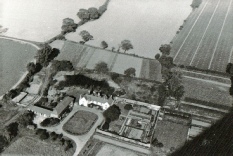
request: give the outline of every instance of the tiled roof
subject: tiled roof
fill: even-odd
[[[34,105],[30,106],[29,107],[28,109],[35,112],[43,114],[50,116],[50,115],[52,111],[51,110],[36,106],[32,106]]]
[[[95,96],[91,95],[84,95],[86,96],[82,96],[84,97],[88,100],[90,101],[94,101],[102,103],[106,103],[106,102],[110,104],[113,102],[112,98],[107,99],[105,98]]]
[[[60,115],[64,110],[65,109],[69,106],[69,104],[75,99],[73,98],[68,96],[66,97],[59,103],[58,104],[54,109],[53,113],[58,115],[59,117]]]

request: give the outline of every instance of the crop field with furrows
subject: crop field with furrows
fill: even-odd
[[[228,91],[230,86],[228,87],[223,86],[216,84],[205,82],[203,82],[196,80],[185,78],[184,77],[184,82],[185,92],[184,97],[187,97],[195,99],[213,103],[226,106],[231,106],[231,98]]]
[[[110,71],[118,73],[123,74],[126,69],[131,68],[131,67],[136,69],[136,77],[138,77],[152,80],[161,81],[161,67],[160,63],[156,60],[141,58],[132,56],[127,54],[112,52],[110,51],[84,45],[68,41],[67,41],[60,43],[64,45],[61,49],[60,45],[54,44],[52,43],[53,48],[60,48],[61,52],[60,53],[56,59],[61,60],[70,60],[76,68],[80,67],[83,68],[94,69],[94,68],[97,63],[102,61],[107,63],[110,70]]]
[[[228,62],[233,62],[233,55],[232,57],[233,47],[232,43],[233,41],[233,0],[203,0],[201,5],[189,16],[183,26],[183,28],[177,36],[173,39],[173,43],[172,47],[171,54],[174,58],[174,62],[177,64],[181,64],[189,66],[194,66],[201,69],[207,69],[221,72],[225,72],[225,69]]]

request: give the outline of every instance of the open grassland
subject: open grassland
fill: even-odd
[[[61,31],[62,20],[65,18],[72,18],[76,23],[80,21],[76,14],[81,8],[86,9],[93,7],[98,7],[104,4],[105,0],[73,0],[68,2],[65,0],[59,0],[59,2],[56,0],[48,0],[44,1],[38,0],[34,1],[28,0],[1,0],[0,5],[0,23],[4,28],[8,28],[8,31],[4,35],[17,38],[42,42],[51,38],[59,34]]]
[[[136,77],[148,79],[152,80],[161,81],[161,67],[160,63],[156,60],[148,59],[137,57],[132,56],[127,54],[112,52],[110,51],[84,45],[68,41],[66,41],[60,43],[64,45],[63,46],[60,53],[56,59],[61,60],[70,60],[73,64],[75,68],[83,68],[94,69],[94,68],[96,64],[97,63],[102,61],[107,63],[110,70],[110,71],[115,72],[122,74],[124,74],[125,70],[132,67],[136,69]],[[60,46],[52,43],[53,47],[55,48],[59,48]]]
[[[212,103],[219,104],[219,108],[222,106],[220,105],[227,106],[231,106],[231,98],[228,91],[230,86],[228,87],[223,86],[216,84],[210,83],[192,79],[184,78],[184,82],[185,92],[184,97],[187,97]]]
[[[15,155],[19,156],[32,155],[39,155],[56,156],[61,155],[72,156],[74,152],[73,150],[68,150],[66,153],[63,148],[63,147],[57,145],[57,144],[49,143],[30,137],[23,137],[21,138],[20,138],[11,144],[2,154],[4,156]]]
[[[184,25],[183,30],[174,38],[171,53],[174,58],[174,63],[190,66],[194,66],[201,69],[207,69],[215,71],[224,72],[228,62],[232,62],[232,54],[233,50],[232,46],[233,38],[233,8],[233,0],[203,0],[201,6],[193,12],[191,14]]]
[[[20,78],[26,70],[26,67],[27,63],[31,61],[34,57],[36,53],[37,49],[31,45],[18,42],[5,39],[0,39],[0,88],[0,95],[4,94],[7,91],[13,86],[17,83]]]
[[[84,111],[78,111],[64,124],[63,129],[67,132],[72,133],[70,134],[81,135],[87,133],[91,128],[94,124],[98,117],[96,114],[90,112]]]
[[[76,32],[67,34],[66,38],[73,41],[79,42],[81,38],[79,35],[80,31],[85,30],[89,31],[92,36],[93,34],[94,40],[88,41],[87,44],[99,47],[101,42],[101,41],[105,40],[108,44],[108,49],[112,49],[113,46],[117,49],[121,41],[127,39],[131,41],[134,47],[134,49],[127,52],[134,53],[138,55],[153,58],[156,53],[159,52],[159,48],[161,44],[169,43],[175,35],[177,31],[182,24],[184,19],[186,19],[192,10],[190,6],[193,0],[148,0],[144,1],[138,0],[110,0],[107,10],[101,18],[95,21],[87,23],[79,28]]]
[[[114,156],[144,156],[143,154],[139,153],[136,152],[131,150],[127,149],[117,146],[109,144],[104,144],[104,145],[99,151],[96,156],[104,156],[104,155],[108,156],[106,155],[111,156],[109,155]]]
[[[180,124],[173,121],[168,120],[166,119],[161,120],[163,121],[159,120],[158,119],[157,125],[155,131],[155,135],[154,137],[158,139],[159,142],[163,143],[164,147],[169,149],[172,147],[177,148],[183,146],[186,141],[187,136],[188,134],[189,126],[187,125]]]
[[[123,55],[118,55],[118,56],[114,65],[112,69],[113,72],[120,73],[124,73],[125,70],[129,68],[135,68],[136,70],[136,77],[139,77],[140,75],[141,68],[142,64],[142,60],[144,59],[139,58],[126,55],[122,54]]]

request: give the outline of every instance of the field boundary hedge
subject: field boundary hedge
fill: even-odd
[[[233,107],[228,106],[215,103],[207,101],[200,100],[188,97],[185,97],[184,101],[194,103],[200,104],[205,106],[209,106],[211,107],[227,110],[229,110]]]

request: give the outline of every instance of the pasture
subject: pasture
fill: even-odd
[[[0,38],[0,64],[0,95],[4,94],[7,91],[11,88],[18,82],[20,78],[26,70],[26,67],[27,63],[34,59],[37,49],[31,45],[18,42],[6,39],[2,39]]]
[[[219,108],[223,105],[227,106],[231,106],[231,97],[229,94],[229,90],[228,92],[230,85],[229,87],[218,85],[219,84],[210,83],[203,81],[202,83],[202,81],[191,79],[185,78],[183,79],[185,90],[184,98],[185,97],[187,97],[212,103],[219,104]]]
[[[133,43],[134,49],[127,52],[130,53],[134,53],[140,56],[146,56],[144,57],[154,58],[154,55],[160,50],[158,50],[161,44],[169,43],[175,35],[180,26],[190,13],[192,9],[190,6],[193,0],[148,0],[144,1],[138,0],[111,0],[106,11],[101,18],[92,22],[89,22],[82,26],[78,28],[76,32],[67,34],[66,38],[73,41],[78,42],[82,39],[79,35],[80,31],[85,30],[89,31],[92,36],[93,34],[94,40],[88,41],[87,44],[95,46],[100,48],[100,42],[104,40],[109,44],[108,49],[112,49],[113,46],[117,49],[122,40],[128,39]]]
[[[201,69],[207,69],[215,71],[224,72],[228,62],[232,62],[233,60],[232,56],[233,48],[232,44],[233,40],[233,24],[233,0],[203,0],[201,6],[193,12],[191,14],[186,21],[183,28],[178,35],[174,38],[172,47],[171,54],[174,58],[174,62],[177,64],[182,64],[188,66],[194,66]]]
[[[80,20],[76,15],[80,8],[87,9],[90,7],[98,7],[104,4],[105,0],[72,0],[68,2],[65,0],[45,0],[47,1],[39,0],[32,1],[30,0],[1,0],[0,5],[0,23],[4,28],[8,28],[8,30],[4,35],[17,38],[29,40],[41,42],[48,40],[57,35],[61,32],[62,20],[65,18],[72,18],[77,24]]]
[[[131,150],[127,149],[117,146],[109,144],[104,144],[102,148],[99,151],[96,156],[104,156],[104,155],[108,156],[106,155],[111,156],[109,155],[114,156],[144,156],[144,154],[141,154]]]
[[[23,137],[18,139],[9,146],[2,154],[3,156],[16,155],[20,156],[27,155],[51,155],[49,156],[61,155],[72,156],[74,152],[74,150],[69,150],[65,152],[63,148],[60,144],[52,142],[48,142],[42,141],[41,140],[30,137]]]
[[[148,79],[152,80],[161,81],[161,67],[160,63],[156,60],[148,59],[137,57],[132,56],[127,54],[114,52],[111,51],[80,44],[69,41],[66,41],[62,42],[62,41],[58,43],[60,44],[54,43],[56,44],[52,43],[50,44],[55,48],[59,48],[62,50],[56,59],[61,60],[68,60],[72,62],[75,68],[83,68],[94,69],[96,63],[103,61],[107,63],[110,70],[110,71],[115,72],[122,74],[124,74],[125,70],[132,67],[136,69],[136,77]],[[63,45],[62,47],[59,45]]]
[[[81,135],[86,133],[91,129],[95,122],[98,118],[99,117],[95,114],[90,112],[84,111],[78,111],[64,124],[63,128],[65,131],[75,135]]]

